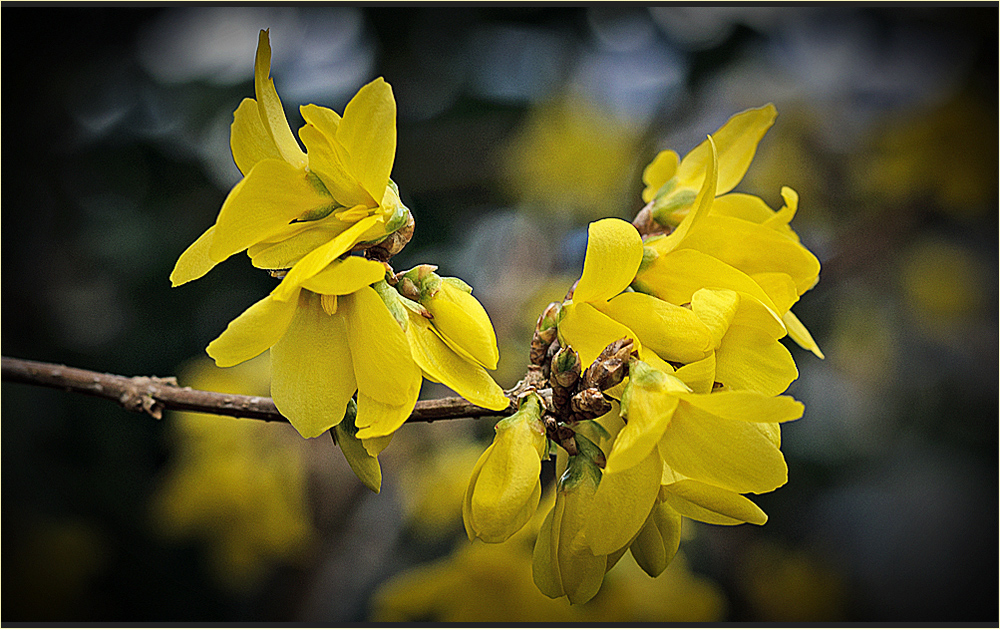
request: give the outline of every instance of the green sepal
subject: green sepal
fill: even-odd
[[[566,471],[559,480],[557,488],[561,491],[571,491],[582,482],[591,482],[595,488],[599,485],[603,473],[596,461],[604,458],[603,452],[592,442],[577,432],[575,438],[578,450],[578,454],[569,457]]]
[[[652,266],[659,257],[659,253],[653,248],[648,246],[644,246],[642,259],[636,273],[636,275],[640,274]]]
[[[404,298],[383,279],[372,286],[394,318],[405,332],[409,323],[409,319],[404,302]]]
[[[472,294],[473,288],[468,284],[459,278],[455,277],[442,277],[441,279],[442,283],[446,283],[468,294]]]
[[[410,215],[409,209],[401,204],[396,207],[392,215],[387,220],[385,224],[385,231],[390,234],[404,227],[408,222]]]
[[[361,440],[356,437],[358,430],[355,423],[357,412],[356,402],[352,399],[348,403],[345,415],[342,421],[330,430],[331,436],[340,449],[351,468],[364,485],[376,493],[380,493],[380,488],[382,476],[380,466],[376,457],[370,455],[365,448]]]

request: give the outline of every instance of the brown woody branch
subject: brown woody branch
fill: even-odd
[[[189,411],[270,421],[288,422],[286,418],[280,414],[270,397],[227,394],[180,387],[174,377],[165,378],[141,376],[131,377],[97,372],[54,364],[2,357],[2,380],[6,381],[54,388],[112,400],[127,410],[146,413],[160,420],[163,410]],[[510,415],[514,408],[499,412],[477,406],[459,397],[418,401],[407,422],[431,422],[436,420]]]

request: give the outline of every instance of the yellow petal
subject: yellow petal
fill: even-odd
[[[621,338],[629,338],[634,341],[635,349],[641,353],[641,344],[637,336],[633,331],[602,313],[588,303],[571,303],[563,306],[558,328],[558,334],[564,345],[569,345],[578,352],[583,366],[589,366],[600,354],[607,345]]]
[[[332,217],[318,221],[301,223],[293,223],[267,240],[248,247],[247,253],[255,267],[265,269],[288,269],[313,250],[327,243],[350,226]],[[295,226],[301,226],[296,229],[291,229]]]
[[[361,439],[361,441],[366,451],[371,457],[377,457],[389,444],[392,440],[393,434],[384,436]]]
[[[219,367],[227,367],[235,365],[255,357],[274,345],[284,335],[290,324],[296,311],[296,299],[285,302],[276,301],[269,295],[253,305],[231,322],[223,333],[209,344],[206,350]]]
[[[671,150],[664,150],[657,154],[653,161],[644,169],[642,179],[646,186],[642,193],[642,198],[645,203],[650,202],[662,186],[675,175],[679,160],[678,154]]]
[[[809,350],[822,360],[825,357],[806,327],[801,322],[789,309],[783,316],[783,320],[788,330],[788,335],[798,344],[804,349]]]
[[[753,296],[743,293],[740,297],[738,309],[732,321],[732,325],[751,327],[759,330],[771,338],[776,339],[784,337],[788,332],[782,319],[773,311]],[[754,279],[767,293],[767,280],[758,274]]]
[[[477,299],[470,294],[455,287],[448,282],[442,282],[438,291],[434,296],[421,302],[431,314],[434,328],[448,345],[458,353],[471,359],[491,370],[496,368],[499,358],[497,342],[493,326],[485,310]]]
[[[214,225],[206,230],[197,240],[185,250],[177,261],[170,277],[173,288],[203,276],[215,266],[216,262],[210,257],[209,252],[214,235],[215,229]]]
[[[319,296],[307,291],[301,291],[295,314],[285,334],[271,349],[272,378],[271,393],[278,410],[285,416],[302,436],[307,438],[318,436],[343,419],[348,401],[357,389],[347,334],[342,317],[328,315],[321,309]]]
[[[757,146],[765,133],[772,126],[777,114],[773,105],[769,104],[762,107],[748,110],[733,116],[717,131],[712,135],[718,150],[718,187],[717,194],[723,194],[733,189],[742,179],[753,159]],[[710,147],[704,142],[685,156],[677,170],[677,175],[682,186],[693,188],[698,187],[712,157]]]
[[[787,482],[787,467],[780,451],[762,432],[749,422],[720,417],[693,407],[685,398],[678,406],[668,427],[659,443],[659,451],[665,463],[685,476],[740,493],[763,493],[773,490]],[[710,398],[723,394],[711,394],[699,397]]]
[[[268,159],[258,162],[243,180],[238,183],[228,195],[218,216],[215,234],[210,249],[211,258],[218,262],[263,240],[286,227],[291,221],[304,213],[329,203],[330,199],[320,194],[308,183],[305,172],[282,161]]]
[[[336,139],[346,150],[350,157],[349,170],[365,190],[376,200],[381,200],[390,175],[396,148],[396,107],[391,87],[380,77],[359,90],[347,105],[336,132]]]
[[[735,291],[724,289],[706,289],[697,290],[691,297],[691,308],[693,312],[709,329],[713,340],[713,349],[719,346],[739,308],[740,302],[740,295]]]
[[[695,393],[707,394],[711,392],[716,379],[715,375],[716,369],[716,357],[714,352],[704,359],[687,364],[677,369],[674,375],[690,388]]]
[[[787,235],[798,243],[799,237],[789,226],[790,221],[793,219],[797,211],[799,196],[795,190],[784,185],[781,190],[781,194],[785,203],[784,207],[763,223],[769,227]]]
[[[709,216],[716,193],[718,166],[716,147],[713,139],[710,135],[704,144],[700,145],[707,147],[706,159],[703,166],[704,174],[699,176],[701,184],[692,208],[679,224],[676,229],[667,236],[657,241],[657,250],[661,255],[679,248],[693,229]]]
[[[472,497],[482,469],[488,460],[495,446],[494,441],[490,444],[477,460],[472,472],[463,500],[462,512],[463,514],[463,523],[468,537],[470,541],[474,541],[477,535],[473,526],[472,513]]]
[[[624,290],[632,281],[642,261],[643,249],[641,237],[634,226],[620,219],[608,218],[591,223],[588,229],[588,241],[582,275],[574,292],[573,301],[578,303],[607,300]]]
[[[342,260],[336,261],[320,272],[303,282],[302,287],[319,294],[328,295],[347,295],[385,278],[386,269],[383,264],[356,256],[349,256]]]
[[[332,139],[336,138],[337,130],[341,120],[341,116],[336,112],[328,108],[313,104],[300,106],[300,112],[307,124],[311,124],[321,133],[328,138]]]
[[[787,273],[779,272],[763,272],[750,275],[751,279],[766,293],[774,307],[773,309],[776,316],[780,317],[792,307],[799,297],[796,287],[792,279]],[[780,321],[783,328],[785,323]]]
[[[694,249],[710,255],[750,275],[763,272],[783,272],[791,276],[800,295],[814,285],[820,270],[820,264],[817,258],[799,243],[766,226],[727,216],[709,216],[701,221],[697,229],[691,231],[678,247]]]
[[[742,193],[729,193],[717,197],[713,203],[711,214],[717,216],[728,216],[745,220],[758,224],[762,224],[773,218],[777,214],[758,196]]]
[[[270,74],[271,51],[268,31],[261,29],[255,63],[255,86],[259,116],[282,157],[286,162],[301,169],[307,165],[307,159],[293,136]]]
[[[566,504],[560,529],[557,549],[563,588],[571,605],[587,602],[595,596],[602,584],[607,562],[605,556],[595,556],[586,546],[581,532],[586,521],[593,513],[591,508],[593,496],[597,488],[595,484],[585,481],[565,493]]]
[[[338,315],[342,313],[350,343],[355,375],[359,391],[369,397],[391,407],[414,403],[420,387],[421,374],[410,353],[409,345],[401,328],[374,289],[365,286],[353,293],[340,297]],[[363,415],[360,397],[357,426],[362,429],[372,424]],[[405,411],[404,419],[413,410],[410,404],[410,409]],[[364,437],[381,436],[365,432]]]
[[[630,380],[622,401],[623,418],[627,418],[627,423],[619,432],[607,459],[606,472],[613,473],[624,470],[643,461],[655,447],[669,425],[679,400],[678,395],[687,392],[688,388],[674,376],[651,367],[642,362],[632,362],[630,369]]]
[[[349,158],[344,150],[335,140],[335,131],[332,135],[323,129],[330,126],[331,115],[337,115],[330,110],[313,105],[305,105],[300,110],[307,123],[299,131],[299,135],[308,150],[310,169],[317,174],[338,204],[345,207],[362,206],[374,208],[381,196],[375,198],[365,190],[349,169]]]
[[[706,395],[681,394],[686,409],[697,408],[704,412],[723,418],[739,421],[754,422],[778,423],[796,420],[801,417],[804,411],[804,405],[789,396],[773,396],[751,391],[724,391]]]
[[[658,494],[663,463],[657,450],[653,448],[645,459],[621,472],[605,472],[594,496],[589,515],[584,525],[583,534],[589,548],[596,555],[607,555],[623,548],[637,535],[647,519]]]
[[[716,351],[716,372],[715,379],[730,389],[746,389],[770,395],[781,394],[799,376],[794,360],[782,343],[758,328],[734,325],[728,329],[725,340]]]
[[[410,389],[407,399],[401,404],[397,405],[388,404],[366,395],[359,387],[358,394],[358,415],[357,420],[359,427],[358,438],[365,440],[370,440],[374,438],[389,436],[405,423],[412,412],[420,392],[419,381],[416,386]]]
[[[690,303],[694,293],[702,288],[725,289],[748,293],[776,312],[779,312],[770,297],[751,277],[735,268],[711,256],[692,249],[681,249],[658,257],[654,263],[637,278],[637,284],[644,292],[648,292],[666,301],[676,304]]]
[[[325,244],[315,249],[299,261],[288,273],[273,293],[276,299],[287,299],[298,286],[324,269],[332,262],[352,249],[369,231],[381,222],[380,218],[373,216],[356,223]]]
[[[638,335],[644,345],[665,360],[687,363],[704,359],[713,348],[712,338],[706,325],[690,310],[641,293],[630,292],[620,294],[604,304],[594,304],[595,308],[627,327]]]
[[[250,98],[245,98],[234,113],[234,120],[231,126],[231,133],[230,144],[233,157],[237,166],[244,175],[248,174],[256,163],[265,159],[284,160],[275,143],[261,119],[257,102]]]
[[[447,386],[469,401],[480,406],[494,410],[504,410],[510,403],[503,391],[480,364],[468,361],[457,354],[431,329],[431,324],[425,317],[409,312],[409,323],[406,332],[412,355],[417,364],[430,378]]]
[[[745,523],[763,525],[767,520],[767,515],[755,504],[745,497],[737,493],[694,480],[686,479],[663,487],[665,502],[682,515],[698,521],[719,525],[735,525]]]

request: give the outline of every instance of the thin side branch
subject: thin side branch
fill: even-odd
[[[268,397],[227,394],[180,387],[174,377],[165,378],[141,376],[131,377],[97,372],[54,364],[2,357],[2,380],[6,381],[47,387],[94,396],[114,401],[127,410],[146,413],[160,420],[165,409],[189,411],[270,421],[288,422],[276,409],[272,399]],[[510,415],[514,408],[499,412],[477,406],[459,397],[418,401],[407,422],[431,422],[436,420]]]

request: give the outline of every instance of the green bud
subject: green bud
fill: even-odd
[[[668,195],[675,189],[678,182],[677,177],[673,177],[665,182],[657,191],[654,196],[654,200],[657,201],[664,198]]]
[[[673,216],[674,212],[686,209],[692,206],[697,196],[696,191],[685,189],[681,189],[671,196],[662,200],[655,201],[651,214],[653,219],[659,224],[665,227],[676,227],[680,222]]]

